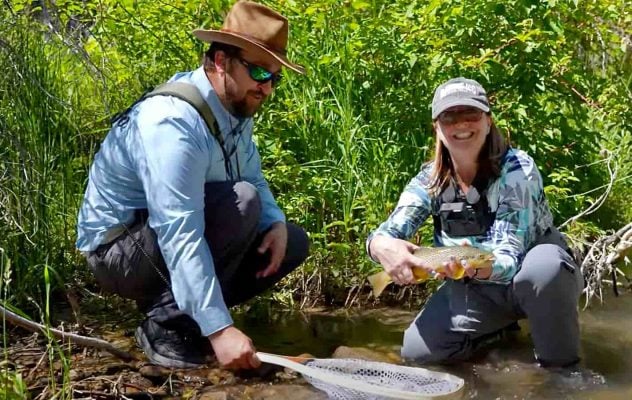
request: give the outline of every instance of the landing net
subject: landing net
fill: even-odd
[[[460,397],[464,382],[461,378],[445,373],[432,371],[425,369],[357,359],[311,359],[303,364],[290,361],[284,359],[287,363],[280,363],[275,360],[271,361],[259,356],[262,361],[282,365],[300,372],[311,385],[327,393],[329,398],[341,400],[380,399],[448,399]]]

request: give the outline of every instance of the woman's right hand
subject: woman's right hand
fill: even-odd
[[[423,262],[417,257],[413,255],[413,251],[419,247],[404,240],[381,235],[377,235],[370,241],[369,248],[372,257],[382,265],[384,269],[390,276],[394,283],[401,285],[413,284],[417,282],[412,271],[413,268],[420,268],[429,270]]]

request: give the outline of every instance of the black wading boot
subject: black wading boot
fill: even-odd
[[[195,368],[206,365],[208,361],[208,357],[212,353],[210,344],[207,338],[200,336],[198,328],[197,332],[185,328],[176,330],[166,328],[150,319],[146,318],[136,330],[135,337],[138,345],[144,352],[151,363],[168,368]]]

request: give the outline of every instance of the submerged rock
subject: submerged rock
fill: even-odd
[[[367,348],[361,347],[354,347],[340,346],[333,352],[332,358],[350,358],[389,363],[394,364],[400,364],[401,360],[400,356],[392,352],[384,353]]]

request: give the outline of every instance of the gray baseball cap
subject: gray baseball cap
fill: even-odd
[[[487,113],[490,111],[489,102],[484,88],[477,81],[461,77],[457,77],[449,80],[441,85],[436,89],[432,103],[432,119],[435,120],[441,113],[449,108],[456,106],[471,106],[479,109]]]

